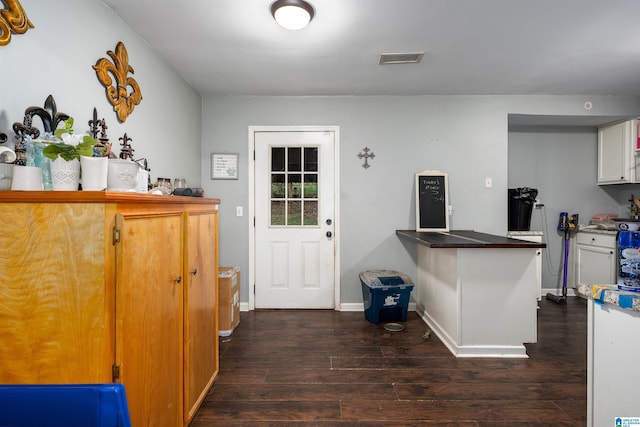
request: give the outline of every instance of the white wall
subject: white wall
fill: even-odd
[[[508,181],[509,188],[529,187],[538,189],[538,198],[545,207],[532,210],[531,230],[544,231],[547,244],[543,258],[542,281],[543,289],[560,289],[562,285],[564,234],[556,231],[560,212],[565,211],[571,215],[578,213],[580,222],[588,224],[593,215],[599,213],[614,213],[621,216],[628,215],[629,197],[633,194],[640,195],[640,185],[597,186],[597,128],[591,127],[557,126],[529,127],[512,128],[509,132]]]
[[[369,268],[387,268],[400,270],[416,278],[415,245],[402,242],[395,235],[395,229],[415,229],[414,173],[426,169],[439,169],[449,173],[449,193],[454,212],[451,222],[452,229],[469,229],[503,235],[507,232],[508,149],[508,114],[584,115],[584,97],[510,96],[320,97],[224,97],[206,96],[203,102],[203,133],[202,156],[203,185],[207,194],[221,198],[220,264],[237,266],[248,272],[249,217],[235,217],[235,206],[248,206],[248,125],[339,125],[341,134],[340,150],[341,210],[341,300],[344,304],[362,302],[358,273]],[[240,152],[240,179],[236,181],[210,180],[210,156],[212,152]],[[640,110],[639,98],[589,97],[594,106],[589,115],[636,115]],[[369,169],[364,169],[357,155],[366,145],[376,154]],[[241,288],[241,301],[248,301],[247,274],[243,274]],[[484,189],[485,177],[493,177],[493,189]],[[571,167],[594,167],[572,163]]]
[[[58,110],[74,117],[76,132],[86,132],[95,106],[100,118],[104,117],[108,127],[108,135],[116,153],[120,152],[118,139],[125,133],[133,139],[134,158],[148,158],[153,181],[158,177],[186,177],[188,185],[197,186],[201,184],[200,164],[201,124],[201,96],[165,64],[153,50],[116,15],[99,1],[75,0],[20,0],[34,27],[21,35],[13,35],[9,44],[0,48],[0,132],[6,133],[13,140],[13,122],[23,122],[24,110],[30,106],[42,106],[48,95],[54,95]],[[140,86],[143,99],[124,123],[119,123],[92,66],[110,50],[114,50],[118,41],[122,41],[128,52],[130,65],[135,69],[133,76]],[[37,117],[33,124],[42,131],[42,126]]]

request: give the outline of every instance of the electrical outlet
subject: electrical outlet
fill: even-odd
[[[485,180],[485,188],[492,188],[492,177],[486,177]]]
[[[451,216],[453,215],[453,208],[450,204],[448,207],[448,215]]]

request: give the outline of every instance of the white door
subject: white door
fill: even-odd
[[[335,308],[335,242],[333,234],[335,229],[334,170],[335,131],[259,131],[254,133],[255,255],[255,308]]]

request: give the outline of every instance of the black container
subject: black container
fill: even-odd
[[[178,188],[174,189],[172,194],[178,196],[202,197],[204,196],[204,190],[201,188]]]
[[[538,190],[536,189],[524,187],[522,188],[518,188],[508,189],[508,231],[530,231],[530,225],[532,212],[538,192]]]

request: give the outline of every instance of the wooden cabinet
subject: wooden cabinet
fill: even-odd
[[[180,211],[158,215],[124,215],[117,213],[116,229],[120,235],[116,244],[116,365],[120,370],[117,380],[124,383],[130,407],[135,408],[131,414],[132,425],[167,426],[179,426],[182,420],[181,402],[182,398],[182,319],[183,295],[182,262],[183,258],[182,229],[183,218]]]
[[[105,268],[109,264],[114,265],[115,259],[110,241],[111,227],[104,220],[106,206],[101,204],[47,203],[4,203],[4,199],[15,192],[0,192],[0,208],[3,224],[0,236],[0,371],[0,383],[104,383],[112,381],[111,368],[114,362],[115,341],[114,328],[115,301],[113,268]]]
[[[209,213],[188,215],[186,240],[187,256],[185,276],[186,280],[185,289],[185,311],[184,315],[185,329],[184,345],[185,353],[185,393],[184,397],[185,405],[185,423],[189,422],[204,399],[214,380],[219,368],[218,361],[218,313],[216,309],[218,300],[217,290],[218,272],[217,233],[217,216]],[[215,330],[215,336],[210,335]],[[216,283],[215,287],[210,285]]]
[[[637,126],[638,120],[627,120],[627,121],[600,126],[598,130],[598,167],[597,176],[598,184],[610,184],[631,183],[640,182],[640,172],[636,173],[639,159],[636,142],[637,134]]]
[[[211,386],[218,370],[217,323],[217,208],[219,200],[124,193],[84,192],[63,193],[49,192],[1,192],[0,208],[5,222],[0,243],[5,250],[0,255],[0,369],[0,383],[106,383],[114,381],[125,383],[132,425],[173,427],[187,424]]]
[[[615,284],[617,279],[616,248],[616,238],[615,234],[603,234],[584,232],[580,232],[576,234],[574,253],[574,264],[575,284]]]

